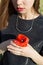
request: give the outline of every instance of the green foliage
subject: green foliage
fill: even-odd
[[[40,0],[40,7],[39,11],[43,14],[43,0]]]

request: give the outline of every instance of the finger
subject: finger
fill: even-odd
[[[14,44],[17,43],[17,40],[15,40],[15,43],[13,41],[11,41],[11,45],[13,45],[15,47],[22,48],[16,44]]]
[[[7,50],[16,55],[21,55],[21,52],[15,51],[11,49],[9,49]]]
[[[15,47],[11,45],[7,46],[8,49],[12,49],[18,51],[22,51],[22,49]]]
[[[29,44],[26,45],[29,46]]]

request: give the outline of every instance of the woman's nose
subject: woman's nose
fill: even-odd
[[[17,0],[17,5],[20,5],[22,2],[22,0]]]

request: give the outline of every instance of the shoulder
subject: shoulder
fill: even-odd
[[[35,20],[34,23],[34,27],[37,32],[38,35],[40,39],[43,39],[43,15],[40,14]]]
[[[39,23],[43,23],[43,15],[40,15],[39,19]]]
[[[37,18],[36,22],[37,30],[37,32],[39,36],[39,38],[43,40],[43,15],[41,15]]]
[[[40,29],[43,29],[43,15],[40,15],[38,19],[37,18],[37,23]]]
[[[39,15],[36,19],[36,22],[34,22],[38,25],[37,26],[41,27],[39,26],[43,27],[43,15]]]
[[[42,23],[43,25],[43,15],[39,15],[38,20],[37,18],[37,22],[41,24]]]

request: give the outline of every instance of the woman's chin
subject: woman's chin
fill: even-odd
[[[18,13],[23,14],[25,14],[25,11],[18,11]]]

